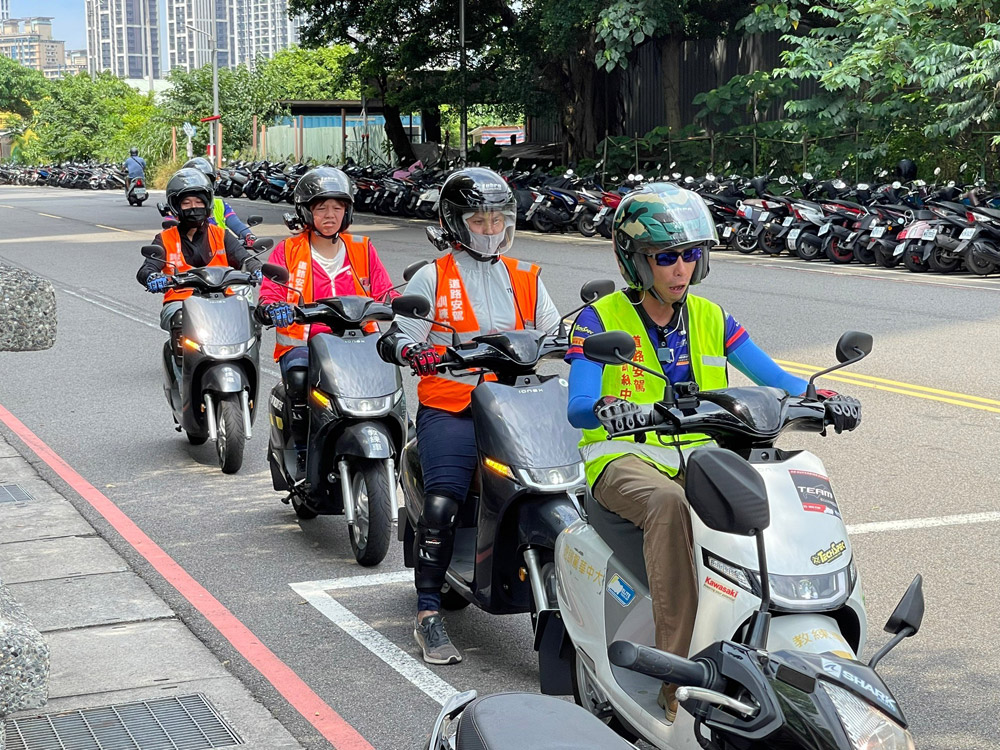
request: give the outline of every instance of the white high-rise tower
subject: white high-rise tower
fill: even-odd
[[[92,73],[108,71],[119,77],[137,79],[157,78],[161,76],[160,63],[159,7],[157,0],[85,0],[85,14],[87,41],[88,70]]]

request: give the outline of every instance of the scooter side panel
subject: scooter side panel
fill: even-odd
[[[402,386],[398,367],[381,359],[376,350],[377,335],[337,336],[330,334],[320,334],[309,339],[310,357],[310,383],[316,385],[325,393],[346,398],[374,398],[393,394]]]
[[[203,345],[212,345],[217,346],[243,344],[253,337],[254,333],[248,306],[244,298],[239,295],[215,298],[192,296],[183,301],[183,335]]]

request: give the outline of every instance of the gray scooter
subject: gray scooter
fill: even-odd
[[[171,275],[171,289],[191,289],[194,293],[183,301],[180,326],[173,330],[163,349],[164,392],[172,411],[176,430],[186,432],[190,444],[199,445],[210,439],[215,442],[219,465],[224,473],[235,473],[242,467],[245,441],[251,438],[258,390],[261,329],[252,319],[250,301],[245,293],[226,293],[231,286],[251,287],[255,283],[249,273],[226,267],[209,266]],[[141,248],[145,257],[163,261],[164,250],[155,244]],[[262,252],[274,245],[269,238],[258,243]],[[278,267],[265,264],[265,273],[273,274]]]

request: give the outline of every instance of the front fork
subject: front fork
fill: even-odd
[[[356,499],[352,494],[351,470],[346,458],[341,458],[338,464],[343,507],[346,520],[349,526],[353,526],[356,522]],[[394,459],[390,457],[383,459],[388,478],[391,505],[394,510],[398,507]]]
[[[209,435],[209,439],[213,442],[217,440],[217,423],[215,402],[212,393],[205,392],[203,398],[204,398],[205,412]],[[248,440],[252,438],[252,424],[250,407],[249,402],[249,395],[248,390],[244,389],[240,392],[241,396],[241,403],[244,425],[245,439]]]

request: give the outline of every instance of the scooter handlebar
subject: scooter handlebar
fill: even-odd
[[[713,668],[707,663],[694,661],[669,653],[623,640],[619,640],[612,643],[608,648],[609,659],[614,665],[650,676],[667,683],[713,689],[718,689],[718,679]]]

